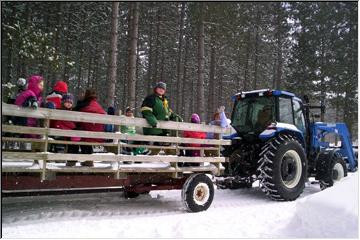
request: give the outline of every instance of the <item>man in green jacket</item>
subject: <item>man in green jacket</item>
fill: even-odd
[[[152,127],[153,128],[143,128],[144,135],[168,136],[171,132],[169,130],[156,128],[158,124],[158,120],[162,121],[175,120],[180,117],[171,111],[167,97],[165,95],[166,89],[166,85],[164,82],[160,82],[155,85],[153,94],[147,96],[144,100],[141,107],[141,112],[143,116]],[[158,151],[151,150],[153,155],[156,151],[158,154]]]

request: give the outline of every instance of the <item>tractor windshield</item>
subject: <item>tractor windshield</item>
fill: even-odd
[[[274,121],[275,117],[275,102],[274,97],[253,97],[237,100],[232,116],[232,125],[239,134],[258,134],[265,130],[270,123]]]

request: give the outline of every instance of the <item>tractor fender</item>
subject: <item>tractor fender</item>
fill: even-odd
[[[266,141],[276,136],[281,133],[284,133],[292,135],[297,138],[302,145],[305,146],[305,141],[303,133],[298,129],[295,125],[286,123],[276,123],[271,125],[260,134],[259,137],[262,141]]]

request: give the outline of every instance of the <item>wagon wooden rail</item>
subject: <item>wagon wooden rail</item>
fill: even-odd
[[[76,181],[80,187],[86,186],[90,179],[98,179],[102,176],[107,180],[99,182],[99,187],[121,185],[134,192],[147,191],[157,189],[172,189],[182,187],[193,181],[196,176],[201,179],[206,174],[220,175],[223,169],[221,163],[226,162],[225,158],[220,156],[221,146],[230,144],[229,140],[215,139],[197,139],[180,137],[180,132],[185,130],[192,131],[211,132],[225,135],[229,130],[217,126],[167,121],[159,121],[158,128],[172,130],[174,136],[147,136],[139,134],[130,135],[119,132],[114,133],[56,129],[48,127],[51,120],[65,120],[77,122],[88,122],[113,125],[119,129],[123,125],[130,125],[138,128],[150,127],[144,118],[132,118],[126,117],[40,108],[35,110],[2,103],[2,116],[25,117],[37,118],[42,121],[42,127],[31,127],[2,124],[2,190],[19,189],[19,183],[23,183],[23,189],[48,187],[52,188],[61,187],[68,187],[66,179],[71,179],[74,185]],[[113,149],[112,154],[85,154],[53,153],[48,151],[51,144],[102,146],[106,149]],[[124,147],[128,148],[141,147],[151,149],[172,150],[176,155],[129,155],[121,154]],[[106,142],[102,143],[76,142],[61,140],[54,140],[53,137],[72,137],[106,139],[113,139],[111,143]],[[15,150],[4,147],[6,142],[14,142],[32,144],[31,150],[26,151],[22,149]],[[65,162],[70,160],[77,161],[92,161],[96,163],[93,167],[65,167]],[[179,156],[180,150],[199,150],[201,157],[195,157]],[[167,143],[167,146],[142,144],[142,142],[148,142]],[[31,163],[37,159],[40,164],[39,168],[34,168],[25,162]],[[40,138],[25,138],[23,134],[36,134]],[[201,144],[201,147],[187,147],[189,143]],[[136,141],[141,143],[130,144],[126,141]],[[184,163],[200,163],[196,165],[184,165]],[[212,152],[211,157],[206,152]],[[34,179],[37,174],[38,182]]]

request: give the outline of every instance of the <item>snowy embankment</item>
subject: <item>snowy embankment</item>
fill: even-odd
[[[295,213],[290,222],[283,231],[281,235],[284,237],[293,236],[291,237],[304,238],[358,238],[359,214],[359,184],[358,171],[350,177],[345,178],[339,183],[332,187],[318,193],[299,200],[297,201]]]
[[[179,190],[165,191],[154,191],[147,195],[142,195],[136,199],[124,199],[120,192],[49,196],[3,198],[3,237],[20,238],[26,237],[39,238],[182,238],[253,238],[334,237],[358,237],[358,173],[349,176],[332,188],[320,192],[318,185],[308,183],[302,195],[297,201],[289,202],[278,202],[269,200],[256,185],[251,189],[227,190],[216,190],[214,200],[211,206],[207,211],[198,213],[189,213],[185,212],[181,202]]]

